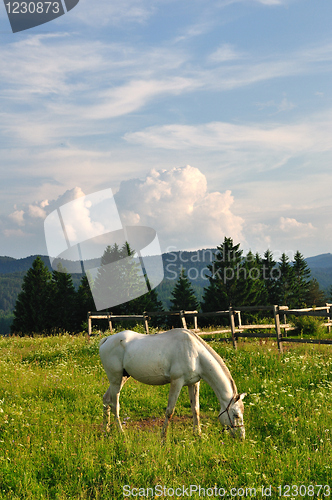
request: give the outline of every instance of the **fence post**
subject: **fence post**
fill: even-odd
[[[196,314],[194,317],[194,329],[197,330],[198,330],[198,319]]]
[[[235,330],[235,326],[234,311],[232,307],[230,305],[229,310],[229,316],[231,329],[232,337],[232,341],[234,349],[237,349],[236,335]]]
[[[329,307],[328,314],[329,312],[328,321],[327,330],[329,334],[331,331],[331,326],[332,322],[331,324],[332,317],[331,319],[332,308],[332,304],[328,303],[325,303],[327,304],[325,305]]]
[[[241,316],[241,311],[237,311],[238,321],[238,326],[240,330],[242,325]]]
[[[91,312],[89,311],[87,316],[88,324],[88,333],[89,339],[92,333],[92,321],[90,316]]]
[[[283,352],[282,341],[280,323],[279,311],[279,307],[278,305],[274,305],[273,308],[274,314],[275,326],[277,341],[278,348],[280,353],[282,353]]]
[[[144,322],[146,333],[147,334],[149,334],[149,329],[148,320],[149,318],[147,313],[145,312],[143,313],[144,317]]]
[[[179,314],[181,319],[183,328],[186,329],[187,329],[186,318],[185,320],[184,312],[182,309]]]
[[[111,317],[112,313],[109,313],[108,315],[109,329],[112,334],[112,324]]]

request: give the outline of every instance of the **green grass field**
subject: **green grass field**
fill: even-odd
[[[168,397],[168,386],[152,387],[129,380],[121,394],[121,418],[125,428],[125,436],[120,436],[114,431],[109,438],[102,429],[102,396],[107,387],[107,380],[98,356],[99,337],[89,341],[85,336],[66,337],[0,338],[0,499],[55,499],[59,500],[80,499],[181,498],[257,498],[332,498],[332,409],[332,346],[284,344],[285,353],[279,355],[274,341],[240,341],[237,350],[220,342],[210,344],[225,359],[240,392],[248,392],[245,402],[246,441],[236,442],[222,429],[217,419],[219,404],[212,390],[203,381],[201,385],[201,418],[203,434],[201,438],[193,436],[191,415],[187,388],[183,389],[176,407],[175,417],[170,425],[166,445],[161,445],[160,428]]]

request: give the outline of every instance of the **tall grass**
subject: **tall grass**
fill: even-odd
[[[222,488],[235,498],[253,495],[255,487],[257,497],[263,498],[261,491],[268,493],[271,485],[271,498],[280,498],[278,485],[314,485],[315,490],[300,490],[309,498],[327,498],[327,487],[318,494],[318,485],[332,485],[331,454],[332,414],[332,352],[330,346],[284,346],[285,352],[280,356],[273,341],[239,342],[237,351],[219,342],[210,344],[225,359],[240,392],[248,392],[245,407],[246,441],[236,442],[222,429],[217,419],[219,407],[216,397],[207,384],[201,383],[202,438],[193,436],[187,388],[182,391],[176,409],[176,416],[170,425],[166,445],[160,446],[160,426],[167,402],[168,386],[152,387],[129,380],[121,392],[121,418],[124,423],[125,435],[120,437],[114,430],[109,438],[102,429],[102,395],[107,387],[107,380],[99,360],[98,350],[99,338],[89,341],[83,336],[68,336],[37,338],[5,338],[0,340],[0,499],[32,499],[134,499],[129,493],[152,498],[166,494],[165,498],[186,498],[192,484],[191,498],[215,497],[215,492],[223,493]]]

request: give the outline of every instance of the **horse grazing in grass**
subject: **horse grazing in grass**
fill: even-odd
[[[202,378],[214,391],[220,403],[220,412],[218,417],[221,424],[229,427],[232,435],[245,439],[245,430],[243,420],[243,414],[244,408],[242,400],[246,394],[238,394],[235,383],[229,371],[221,357],[205,342],[197,335],[191,331],[184,329],[174,329],[163,333],[152,335],[141,334],[128,330],[103,338],[100,343],[100,357],[108,378],[110,385],[103,397],[104,415],[104,424],[109,432],[110,426],[110,406],[114,415],[119,430],[123,432],[119,416],[119,396],[122,388],[130,376],[140,382],[150,385],[159,385],[170,384],[170,389],[165,419],[162,429],[162,439],[166,437],[168,423],[173,414],[178,397],[183,386],[188,386],[191,408],[193,416],[194,432],[201,433],[199,418],[199,385]]]

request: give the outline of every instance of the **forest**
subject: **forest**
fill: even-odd
[[[232,239],[225,237],[223,243],[214,249],[199,250],[195,252],[172,252],[163,255],[164,279],[157,287],[143,296],[112,308],[113,314],[136,314],[145,311],[168,310],[199,310],[203,312],[225,309],[229,306],[283,304],[291,307],[318,306],[332,300],[330,287],[322,291],[302,254],[297,250],[291,258],[283,253],[277,263],[273,258],[272,252],[267,249],[263,256],[249,252],[245,255],[238,244],[234,244]],[[87,313],[96,309],[86,275],[71,274],[66,271],[66,262],[58,264],[58,269],[52,271],[48,257],[32,256],[27,259],[16,260],[8,257],[0,257],[0,314],[0,334],[17,333],[23,334],[38,333],[53,333],[66,331],[77,332],[85,329]],[[105,272],[107,263],[123,258],[125,249],[115,246],[106,248],[101,262],[100,273]],[[137,286],[138,269],[133,257],[133,273],[127,286]],[[108,277],[108,289],[111,294],[113,278]],[[133,256],[135,252],[129,248],[129,254]]]

